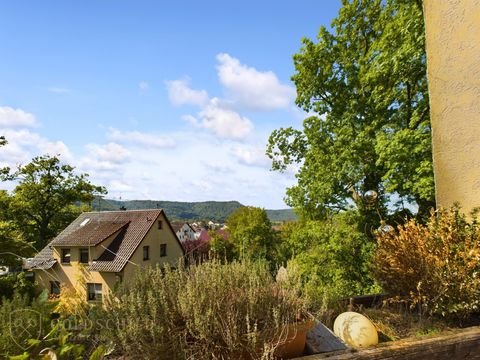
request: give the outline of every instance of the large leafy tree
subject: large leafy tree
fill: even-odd
[[[354,203],[363,217],[363,223],[372,228],[388,215],[387,205],[397,198],[399,207],[405,203],[417,203],[420,213],[425,213],[434,203],[434,189],[431,150],[431,134],[427,86],[424,26],[421,1],[401,0],[343,0],[339,15],[332,23],[332,31],[321,26],[317,43],[305,38],[300,53],[294,55],[295,73],[293,77],[297,92],[296,104],[304,110],[314,114],[303,121],[303,129],[281,128],[274,131],[269,138],[267,153],[273,161],[272,169],[282,171],[295,164],[300,166],[296,175],[298,183],[288,189],[286,199],[288,204],[300,210],[305,218],[321,219],[331,210],[346,209]]]
[[[275,235],[272,229],[272,225],[264,209],[249,206],[245,206],[234,211],[227,220],[227,225],[229,230],[230,238],[229,239],[233,245],[236,253],[239,258],[261,259],[274,260]]]
[[[14,189],[8,203],[7,211],[16,224],[24,240],[33,244],[38,250],[43,247],[75,218],[83,210],[89,206],[96,193],[106,193],[106,190],[102,187],[91,184],[87,174],[76,175],[72,166],[61,163],[57,157],[41,156],[34,158],[31,162],[23,166],[19,166],[17,170],[9,175],[8,179],[15,179],[19,182]]]

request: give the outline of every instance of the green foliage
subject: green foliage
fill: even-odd
[[[374,265],[374,274],[386,292],[392,296],[392,301],[405,302],[413,308],[417,307],[424,313],[439,315],[447,317],[461,319],[479,311],[480,301],[480,230],[476,213],[472,214],[472,220],[467,220],[458,207],[454,207],[448,210],[440,209],[436,213],[432,212],[427,224],[423,225],[412,219],[404,225],[399,225],[397,229],[387,229],[377,233],[378,247],[376,251]]]
[[[50,315],[53,305],[48,302],[46,293],[42,294],[38,299],[32,301],[28,296],[23,296],[16,293],[11,300],[4,299],[0,311],[0,358],[7,358],[22,353],[27,349],[37,344],[37,340],[46,336],[51,331]]]
[[[228,262],[233,260],[235,256],[235,251],[234,246],[230,239],[225,239],[222,235],[215,231],[211,231],[209,232],[211,239],[209,245],[209,250],[211,255],[216,259],[220,260],[224,260]]]
[[[306,221],[289,224],[282,229],[282,253],[283,259],[289,259],[287,269],[290,276],[297,277],[301,285],[300,290],[313,309],[324,310],[334,305],[337,300],[351,296],[371,293],[378,290],[370,274],[369,265],[373,252],[374,244],[365,234],[357,230],[358,212],[352,211],[338,214],[325,220],[317,221]]]
[[[14,220],[8,210],[11,203],[11,198],[5,190],[0,190],[0,265],[9,266],[17,266],[21,264],[21,257],[23,256],[27,257],[33,255],[34,251],[33,247],[22,238],[20,228],[19,230],[18,225]]]
[[[161,359],[237,359],[249,355],[253,358],[259,358],[263,353],[264,343],[274,343],[280,339],[284,325],[293,322],[302,310],[302,305],[291,292],[279,288],[273,280],[265,263],[248,261],[225,264],[214,261],[185,268],[180,264],[177,270],[154,268],[143,269],[137,273],[135,279],[119,291],[117,300],[112,300],[108,305],[103,316],[107,324],[114,325],[115,329],[106,329],[103,334],[109,340],[118,345],[118,352],[126,356]]]
[[[305,38],[300,53],[294,55],[295,73],[292,78],[296,86],[297,96],[296,103],[301,109],[317,114],[304,120],[303,129],[283,128],[274,131],[269,138],[267,153],[272,160],[272,169],[283,171],[293,164],[300,164],[296,185],[287,189],[286,203],[298,209],[305,218],[312,219],[326,218],[331,210],[345,210],[353,202],[362,216],[362,221],[369,230],[378,226],[381,218],[385,218],[387,211],[386,205],[392,193],[397,193],[403,201],[415,201],[423,212],[434,204],[433,172],[431,154],[431,137],[426,72],[424,25],[421,5],[414,1],[398,0],[344,0],[338,16],[332,23],[332,33],[325,27],[320,28],[317,43]]]
[[[99,319],[89,319],[84,316],[71,316],[67,318],[63,317],[53,320],[51,315],[57,303],[48,300],[48,295],[46,291],[37,298],[32,300],[27,296],[22,296],[16,288],[14,296],[9,300],[4,298],[0,311],[0,358],[21,360],[40,359],[83,360],[81,359],[100,360],[108,353],[108,347],[104,345],[98,345],[97,340],[91,330],[93,326],[92,321]]]
[[[88,180],[86,174],[76,175],[73,167],[61,163],[57,157],[41,156],[33,159],[29,164],[20,167],[13,173],[9,175],[7,179],[17,179],[18,183],[9,199],[7,209],[2,210],[2,217],[6,217],[15,223],[17,232],[18,230],[26,242],[33,243],[37,249],[43,248],[46,244],[78,216],[82,210],[78,203],[89,204],[93,199],[95,193],[104,193],[105,189],[91,184]]]
[[[270,261],[274,261],[275,234],[272,229],[271,223],[264,209],[249,206],[247,207],[241,207],[231,214],[227,221],[227,225],[230,235],[229,239],[233,245],[238,258],[259,259],[266,259]]]
[[[34,285],[32,281],[27,278],[26,273],[22,272],[23,273],[5,275],[0,277],[0,293],[2,297],[0,300],[0,304],[6,299],[12,299],[15,293],[21,296],[24,296],[30,299],[34,298],[35,292]]]

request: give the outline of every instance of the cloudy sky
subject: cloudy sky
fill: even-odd
[[[0,149],[0,166],[27,163],[33,156],[44,154],[59,155],[64,161],[89,174],[92,182],[108,187],[108,198],[192,201],[219,200],[237,200],[245,204],[271,208],[286,208],[283,199],[286,187],[294,183],[294,169],[284,174],[269,171],[270,162],[264,154],[267,139],[273,129],[284,126],[300,127],[305,114],[294,106],[295,88],[290,80],[293,70],[292,55],[300,49],[302,37],[315,38],[320,25],[328,26],[340,7],[340,0],[257,1],[117,0],[57,1],[50,0],[34,1],[0,0],[0,134],[6,137],[10,144]],[[2,187],[11,189],[12,184],[2,183]]]

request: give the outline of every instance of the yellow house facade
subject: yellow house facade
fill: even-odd
[[[168,264],[174,268],[183,259],[184,251],[165,214],[162,209],[148,210],[93,212],[83,213],[43,249],[31,262],[28,267],[35,273],[35,282],[39,288],[46,289],[52,294],[57,294],[65,288],[74,290],[88,302],[99,302],[121,282],[128,282],[141,267],[158,265],[162,266]]]

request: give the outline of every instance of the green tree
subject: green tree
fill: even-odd
[[[11,200],[11,198],[5,190],[0,190],[0,265],[12,266],[19,265],[22,257],[29,256],[34,253],[32,245],[24,241],[18,228],[18,227],[9,211]]]
[[[275,237],[270,220],[269,220],[265,210],[257,207],[245,206],[234,211],[227,220],[227,225],[230,235],[229,239],[233,245],[236,253],[239,258],[259,259],[266,259],[270,261],[274,260],[273,258],[275,243]]]
[[[22,256],[27,256],[32,254],[32,248],[21,237],[17,227],[12,219],[8,210],[11,199],[6,190],[0,190],[0,265],[14,266],[19,264]],[[0,175],[7,175],[9,171],[9,167],[0,168]],[[6,145],[7,142],[4,136],[0,136],[0,147]]]
[[[226,239],[219,233],[215,231],[210,231],[209,234],[210,235],[209,250],[213,256],[217,259],[222,260],[229,262],[234,259],[234,250],[233,245],[230,239]]]
[[[317,309],[323,305],[330,305],[339,298],[370,293],[379,290],[370,273],[369,264],[373,256],[374,246],[368,239],[365,233],[357,229],[358,211],[352,210],[334,215],[324,220],[307,220],[289,224],[283,230],[284,247],[289,249],[287,272],[293,271],[300,279],[303,294]]]
[[[72,166],[61,163],[58,157],[40,156],[34,158],[29,164],[18,167],[17,171],[9,175],[9,179],[16,179],[18,183],[12,193],[7,210],[14,221],[24,240],[31,243],[38,249],[42,248],[72,221],[76,218],[81,211],[88,208],[96,193],[106,193],[105,188],[93,185],[89,182],[87,174],[76,175]]]
[[[431,134],[427,86],[424,26],[421,1],[401,0],[343,0],[339,15],[332,23],[332,33],[324,27],[320,28],[317,43],[305,38],[300,53],[294,55],[295,73],[292,78],[296,86],[297,94],[296,104],[304,110],[316,114],[304,120],[303,129],[281,128],[274,131],[269,138],[267,154],[272,160],[272,169],[283,171],[293,164],[300,164],[300,169],[296,175],[297,184],[287,189],[286,202],[297,209],[304,217],[312,219],[324,218],[330,210],[344,210],[355,204],[362,218],[361,222],[370,232],[388,214],[387,205],[393,193],[399,198],[398,209],[405,203],[417,203],[422,214],[434,205],[434,189],[431,150]]]

